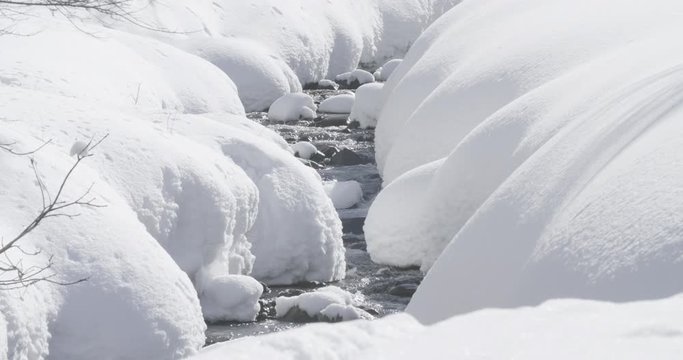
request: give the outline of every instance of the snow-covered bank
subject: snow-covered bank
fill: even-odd
[[[208,347],[193,359],[211,360],[276,358],[281,359],[388,360],[439,359],[448,360],[483,359],[506,359],[511,357],[534,360],[555,359],[642,359],[647,358],[678,359],[683,348],[683,327],[679,309],[683,304],[681,295],[669,299],[621,304],[575,300],[554,300],[535,307],[506,310],[491,309],[458,316],[428,327],[423,327],[408,315],[404,314],[373,321],[357,321],[335,325],[311,325],[295,330],[263,336],[242,339]]]
[[[620,301],[661,298],[683,291],[675,276],[683,270],[683,204],[681,200],[683,151],[680,147],[683,51],[673,45],[683,29],[677,15],[683,8],[679,1],[660,0],[648,3],[606,0],[561,2],[484,0],[463,3],[441,18],[419,39],[383,89],[386,97],[377,130],[377,158],[386,186],[371,209],[366,224],[368,248],[375,260],[398,265],[419,265],[430,271],[407,309],[422,321],[434,322],[456,314],[487,307],[510,307],[534,304],[557,297],[576,297]]]
[[[0,292],[3,320],[0,343],[7,344],[0,358],[50,358],[60,359],[127,358],[171,359],[191,355],[203,345],[205,326],[202,311],[208,320],[254,320],[258,311],[257,302],[263,288],[246,274],[271,284],[343,279],[345,264],[340,221],[318,175],[298,161],[281,136],[245,118],[236,87],[227,75],[209,62],[156,39],[113,29],[89,26],[98,36],[84,33],[64,19],[36,12],[34,17],[21,22],[12,30],[32,36],[0,36],[0,48],[9,50],[0,57],[0,118],[2,142],[28,151],[49,140],[49,144],[36,153],[40,171],[52,191],[73,162],[72,147],[109,134],[93,156],[79,166],[78,177],[68,184],[68,195],[73,198],[94,183],[93,194],[108,207],[76,210],[83,214],[76,219],[58,218],[48,220],[26,238],[28,249],[43,249],[40,256],[21,256],[27,265],[43,264],[53,255],[54,269],[63,281],[88,278],[83,284],[61,287],[44,283],[20,292]],[[1,227],[5,238],[19,232],[40,209],[40,193],[27,158],[0,151],[0,161],[3,165]]]
[[[286,93],[300,91],[303,85],[317,82],[322,79],[334,79],[337,75],[355,70],[359,63],[371,68],[377,68],[390,59],[403,56],[418,36],[439,16],[461,0],[377,0],[353,2],[341,0],[324,1],[292,0],[285,2],[274,0],[252,0],[223,2],[219,4],[209,0],[177,1],[159,3],[137,0],[135,18],[151,27],[171,30],[175,33],[147,33],[204,58],[216,65],[233,79],[239,88],[240,97],[248,112],[265,110],[275,100]],[[143,30],[128,25],[126,30],[138,32]],[[109,19],[103,17],[102,21],[108,23]],[[122,24],[114,24],[119,29]]]

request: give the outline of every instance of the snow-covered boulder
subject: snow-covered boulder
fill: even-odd
[[[291,93],[278,98],[271,106],[268,113],[269,120],[274,121],[289,122],[287,121],[310,120],[315,119],[317,107],[312,99],[309,95],[302,93]]]
[[[347,209],[352,207],[359,203],[363,198],[363,191],[360,184],[356,181],[332,181],[324,183],[325,191],[332,201],[336,209]]]
[[[373,74],[376,80],[384,82],[388,80],[391,75],[402,62],[402,59],[392,59],[386,63],[381,67]]]
[[[356,92],[356,98],[353,105],[350,116],[350,120],[358,122],[362,128],[375,128],[377,124],[377,120],[380,114],[382,108],[383,100],[382,90],[384,85],[381,83],[370,83],[359,87]]]
[[[683,290],[671,275],[683,271],[683,242],[677,234],[683,230],[682,206],[676,194],[680,193],[681,166],[680,127],[679,65],[683,60],[683,52],[670,46],[681,27],[679,20],[664,14],[679,12],[683,5],[675,1],[661,0],[644,9],[637,2],[591,1],[588,7],[576,2],[549,3],[537,0],[515,1],[486,0],[462,3],[426,30],[385,85],[385,101],[376,132],[377,158],[387,188],[371,208],[365,227],[369,249],[374,259],[394,258],[430,271],[407,309],[422,321],[434,322],[456,314],[487,307],[513,307],[534,304],[560,296],[622,301],[666,297]]]
[[[355,99],[355,94],[341,94],[339,95],[331,96],[320,103],[318,111],[324,113],[346,114],[350,113],[354,103]]]
[[[260,310],[259,300],[263,292],[263,285],[251,277],[242,275],[214,275],[213,277],[200,279],[201,283],[197,287],[201,289],[198,295],[201,301],[202,311],[206,320],[210,322],[229,321],[236,321],[249,322],[255,320]]]
[[[322,79],[324,80],[320,80],[317,84],[318,89],[337,90],[339,87],[339,85],[333,81],[328,79]]]
[[[367,71],[361,69],[357,69],[350,72],[340,74],[335,77],[335,81],[348,87],[356,88],[364,84],[375,82],[375,79],[373,75]]]
[[[368,320],[374,317],[362,309],[356,307],[358,301],[354,295],[335,286],[328,286],[312,292],[305,293],[294,297],[278,297],[276,300],[276,316],[287,321],[303,322],[318,321],[331,322],[346,321],[362,319]]]
[[[311,143],[306,141],[302,141],[295,144],[291,146],[295,156],[304,159],[310,159],[312,155],[318,153],[318,149]]]

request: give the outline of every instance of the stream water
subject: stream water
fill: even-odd
[[[353,208],[338,211],[344,225],[344,244],[346,249],[347,275],[345,279],[331,284],[356,294],[362,299],[361,307],[377,317],[381,317],[404,310],[414,290],[423,278],[419,269],[402,269],[379,265],[372,262],[366,250],[363,225],[369,207],[381,188],[381,179],[374,162],[374,130],[354,129],[345,125],[322,127],[319,121],[302,121],[286,124],[269,122],[266,113],[250,113],[248,117],[278,132],[290,143],[301,141],[311,141],[319,150],[348,148],[362,159],[361,164],[347,165],[333,165],[326,161],[318,171],[324,180],[350,181],[355,180],[361,184],[363,191],[363,201]],[[269,316],[259,321],[250,323],[216,323],[208,325],[207,336],[207,344],[231,340],[242,337],[276,332],[303,325],[299,323],[284,322]],[[283,295],[294,295],[330,284],[311,283],[280,287],[271,287],[270,292],[263,294],[263,300],[267,301]],[[341,91],[323,90],[307,91],[318,103],[328,97],[341,93]]]

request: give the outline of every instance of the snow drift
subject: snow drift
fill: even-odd
[[[683,52],[671,45],[682,28],[675,14],[683,7],[679,2],[660,0],[643,7],[638,1],[578,1],[555,3],[533,0],[515,1],[486,0],[463,3],[441,18],[419,39],[385,86],[386,99],[377,130],[377,158],[386,186],[371,209],[366,224],[368,248],[375,260],[397,265],[421,265],[425,271],[436,261],[407,309],[422,321],[433,322],[452,315],[485,307],[508,307],[536,304],[550,298],[573,297],[622,301],[667,297],[683,290],[673,276],[682,270],[683,203],[678,200],[681,187],[681,118]]]

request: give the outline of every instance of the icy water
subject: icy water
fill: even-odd
[[[345,148],[351,150],[363,159],[363,164],[342,166],[337,166],[323,163],[324,167],[318,170],[323,180],[358,181],[363,188],[364,200],[354,208],[338,211],[344,225],[344,243],[346,248],[347,276],[343,281],[327,284],[317,283],[301,284],[284,287],[273,287],[262,298],[266,302],[282,295],[294,295],[327,285],[336,285],[350,292],[360,294],[363,301],[361,307],[377,317],[381,317],[404,310],[411,296],[411,292],[422,279],[422,275],[418,269],[400,269],[376,264],[371,261],[367,252],[362,227],[368,209],[381,188],[381,180],[374,162],[374,130],[351,129],[346,126],[316,127],[316,122],[301,121],[295,124],[269,123],[266,113],[253,113],[248,115],[252,119],[278,132],[290,143],[301,141],[311,141],[320,151],[333,147],[340,149]],[[299,323],[282,322],[270,316],[260,321],[249,323],[223,323],[209,324],[207,332],[207,344],[231,340],[242,337],[276,332],[303,325]],[[320,90],[308,92],[318,103],[328,97],[342,92],[340,91]]]

